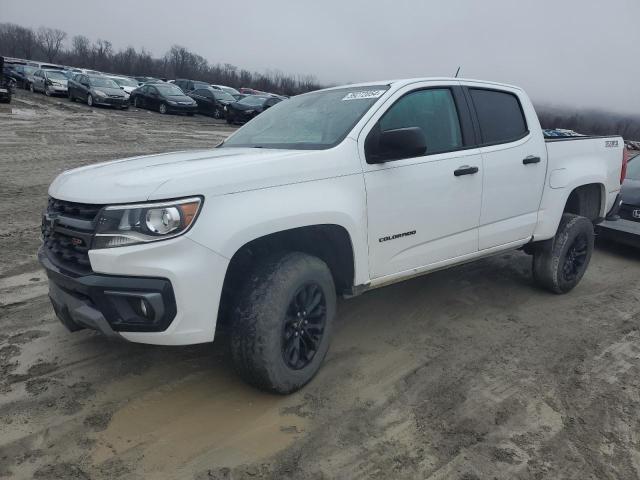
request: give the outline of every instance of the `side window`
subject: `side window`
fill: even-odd
[[[477,115],[484,144],[493,144],[506,143],[517,140],[529,133],[521,105],[516,95],[502,91],[469,88],[469,90]]]
[[[380,130],[384,131],[410,127],[420,127],[426,137],[427,149],[426,153],[430,154],[455,150],[463,146],[460,124],[454,99],[451,90],[447,88],[429,89],[412,92],[399,99],[384,115],[379,122]]]

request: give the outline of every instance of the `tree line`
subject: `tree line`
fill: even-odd
[[[277,71],[258,73],[239,68],[231,64],[210,63],[203,57],[182,46],[174,45],[161,57],[157,58],[144,48],[140,50],[130,47],[116,51],[110,41],[100,39],[93,41],[81,34],[69,38],[66,32],[58,29],[42,27],[36,30],[11,23],[0,23],[0,55],[44,61],[126,75],[142,75],[163,78],[186,78],[235,87],[248,87],[290,96],[322,88],[313,75],[293,76]],[[576,110],[540,105],[537,109],[543,128],[564,128],[590,135],[622,135],[625,139],[640,140],[640,116],[625,115],[593,110]]]
[[[554,107],[545,105],[536,107],[541,124],[543,128],[563,128],[573,130],[579,133],[589,135],[619,135],[628,140],[640,140],[640,115],[624,114],[594,110],[574,110],[567,108]]]
[[[136,76],[142,75],[163,78],[185,78],[236,87],[247,87],[290,96],[322,88],[313,75],[289,75],[279,71],[253,72],[228,63],[211,63],[206,59],[182,46],[174,45],[161,57],[155,57],[144,48],[138,50],[130,46],[116,51],[110,41],[101,39],[94,41],[82,35],[77,35],[70,38],[66,32],[55,28],[41,27],[36,30],[11,23],[0,23],[0,55],[85,68],[117,74]]]

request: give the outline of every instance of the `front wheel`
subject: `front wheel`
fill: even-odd
[[[33,83],[30,83],[29,85],[29,89],[31,93],[35,93],[34,87]]]
[[[162,114],[166,114],[167,112],[167,107],[165,103],[161,103],[159,107],[159,112]]]
[[[593,225],[589,219],[573,214],[563,214],[557,233],[554,238],[543,243],[535,249],[533,260],[533,277],[539,285],[554,293],[561,294],[569,292],[580,282],[588,267],[594,248],[594,232]]]
[[[90,107],[92,107],[94,103],[93,97],[90,93],[87,97],[87,105]]]
[[[294,392],[309,382],[316,374],[328,350],[336,306],[336,295],[334,282],[330,271],[326,264],[318,258],[304,253],[292,252],[271,257],[256,268],[241,291],[232,322],[230,339],[232,360],[240,376],[250,384],[263,390],[284,394]]]
[[[44,94],[49,97],[51,96],[51,93],[48,87],[46,85],[44,88]]]

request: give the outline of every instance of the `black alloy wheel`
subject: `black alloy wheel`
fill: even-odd
[[[567,251],[563,267],[563,276],[565,281],[572,282],[581,274],[585,266],[588,254],[588,240],[585,234],[577,235]]]
[[[326,321],[326,299],[320,286],[315,283],[307,283],[298,289],[289,305],[282,333],[282,353],[285,364],[293,370],[299,370],[310,364],[319,348],[324,333]]]

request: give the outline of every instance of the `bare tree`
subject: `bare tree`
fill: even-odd
[[[57,56],[67,35],[65,31],[46,27],[40,27],[37,34],[37,40],[46,57],[49,62],[53,62]]]
[[[91,50],[90,41],[86,36],[77,35],[72,38],[72,49],[70,53],[73,57],[75,62],[77,66],[83,66],[88,65]]]

